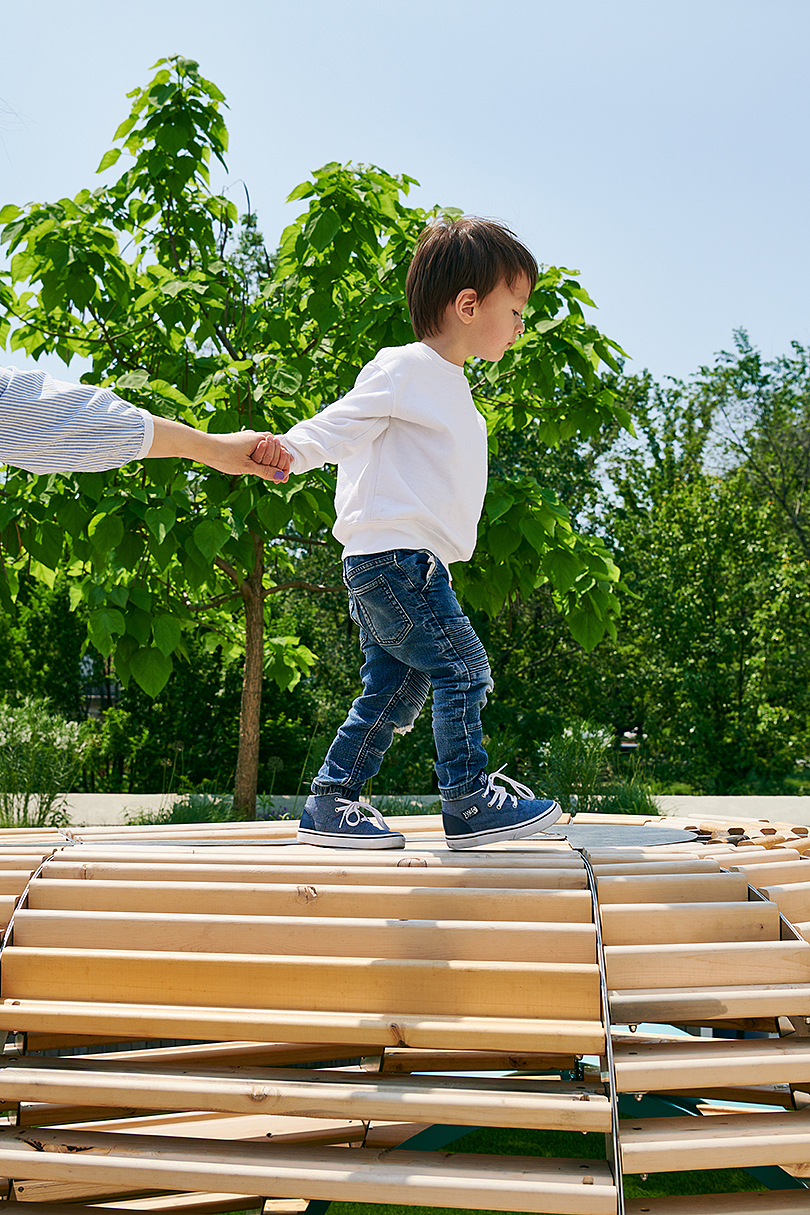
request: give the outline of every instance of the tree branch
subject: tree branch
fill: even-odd
[[[288,589],[303,589],[326,593],[341,592],[346,592],[346,588],[343,584],[336,586],[327,586],[320,584],[311,583],[304,580],[295,580],[272,587],[263,589],[263,598]]]

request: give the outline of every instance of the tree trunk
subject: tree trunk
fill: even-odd
[[[263,596],[264,548],[263,541],[254,533],[253,538],[255,559],[253,570],[240,587],[245,606],[246,643],[240,716],[239,743],[235,779],[233,812],[236,819],[255,820],[258,771],[262,684],[264,660],[264,603]]]

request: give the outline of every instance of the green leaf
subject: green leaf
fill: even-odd
[[[543,569],[557,590],[564,593],[571,589],[584,568],[582,563],[575,553],[568,549],[562,548],[555,548],[547,554],[543,561]]]
[[[116,609],[103,607],[91,613],[88,617],[88,632],[93,643],[104,657],[109,657],[112,650],[112,638],[116,635],[123,635],[125,631],[125,619],[123,614]]]
[[[6,204],[0,211],[0,223],[4,224],[9,222],[16,218],[22,214],[22,209],[12,204]]]
[[[173,616],[164,613],[153,620],[153,633],[156,645],[163,654],[168,656],[179,646],[182,635],[182,630],[179,621]]]
[[[165,504],[157,507],[150,507],[146,510],[144,518],[146,525],[154,537],[161,543],[174,526],[176,519],[175,511],[169,506]]]
[[[101,173],[116,163],[120,156],[120,149],[113,148],[105,153],[96,171],[97,173]]]
[[[542,522],[538,512],[520,519],[519,526],[521,532],[535,551],[540,554],[545,553],[552,542],[553,532],[553,521],[551,532]]]
[[[521,540],[520,533],[505,523],[499,523],[487,531],[486,541],[490,553],[496,562],[502,562],[518,548]]]
[[[196,525],[193,531],[194,543],[208,562],[212,561],[219,553],[232,534],[231,529],[222,521],[218,519],[206,519]]]
[[[126,614],[126,626],[127,634],[131,635],[140,645],[147,645],[150,641],[152,622],[151,615],[134,604],[129,603]]]
[[[143,388],[149,381],[149,373],[144,370],[135,370],[125,374],[117,379],[116,386],[119,389],[129,390]]]
[[[115,514],[95,515],[88,526],[88,535],[93,548],[100,553],[106,553],[117,547],[124,535],[124,525],[119,516]]]
[[[608,627],[607,620],[598,618],[595,613],[579,609],[576,609],[565,616],[566,623],[573,637],[583,648],[586,652],[590,652],[602,639]]]
[[[159,695],[165,686],[173,669],[172,659],[155,647],[141,647],[135,652],[130,661],[130,671],[138,684],[146,694],[154,698]]]
[[[262,524],[271,535],[278,535],[289,522],[292,516],[292,503],[287,501],[282,495],[269,490],[260,497],[257,507],[257,513]]]
[[[302,376],[297,370],[287,367],[282,366],[275,369],[271,378],[270,383],[273,390],[284,395],[293,395],[301,388]]]
[[[316,219],[307,226],[306,234],[312,246],[319,251],[323,251],[331,243],[341,227],[341,218],[334,209],[328,209],[318,214]]]

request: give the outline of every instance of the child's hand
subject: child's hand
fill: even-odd
[[[291,457],[279,439],[272,435],[266,434],[260,437],[258,442],[251,454],[251,460],[269,470],[265,473],[261,473],[267,478],[279,482],[287,482],[291,462]],[[270,468],[276,470],[271,472]]]

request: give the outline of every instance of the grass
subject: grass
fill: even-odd
[[[605,1160],[605,1138],[600,1134],[487,1128],[473,1131],[459,1139],[444,1152],[556,1157],[566,1159]],[[742,1169],[718,1169],[695,1172],[679,1172],[650,1174],[644,1182],[637,1176],[625,1175],[625,1195],[628,1200],[688,1194],[708,1194],[755,1191],[764,1187]],[[329,1206],[329,1215],[467,1215],[467,1209],[364,1203],[346,1203],[335,1201]],[[486,1211],[477,1215],[497,1215]]]

